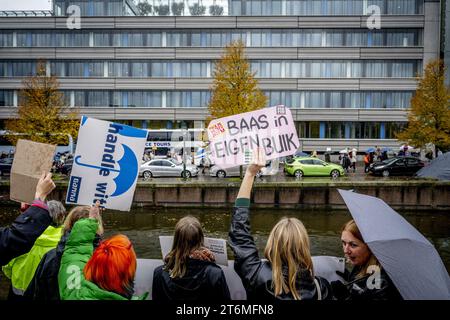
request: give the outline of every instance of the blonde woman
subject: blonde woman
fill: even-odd
[[[275,225],[270,234],[266,245],[264,254],[267,261],[260,259],[254,240],[250,233],[250,222],[249,215],[250,195],[254,179],[258,171],[264,166],[265,162],[262,150],[258,150],[252,164],[248,166],[236,200],[229,235],[229,243],[234,252],[235,260],[234,266],[235,270],[240,277],[246,290],[248,299],[257,301],[278,299],[285,300],[309,300],[332,299],[329,283],[323,278],[315,277],[310,252],[309,238],[306,230],[301,221],[295,218],[283,218]]]
[[[203,246],[204,236],[201,225],[198,219],[192,216],[186,216],[179,220],[176,225],[172,249],[164,259],[164,265],[156,268],[154,272],[152,291],[152,296],[153,300],[162,301],[215,301],[230,300],[230,295],[224,274],[221,268],[215,264],[215,258],[213,253]]]

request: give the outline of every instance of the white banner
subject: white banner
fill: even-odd
[[[116,123],[94,119],[83,116],[81,120],[76,151],[66,198],[66,203],[71,204],[90,205],[99,200],[102,207],[124,211],[129,211],[131,206],[139,171],[139,166],[144,152],[147,135],[147,131]]]

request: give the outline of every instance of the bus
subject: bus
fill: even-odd
[[[193,129],[147,129],[148,132],[145,153],[153,153],[154,156],[159,157],[165,157],[167,156],[177,158],[183,157],[186,154],[186,160],[196,165],[201,165],[205,155],[205,129],[199,128]]]

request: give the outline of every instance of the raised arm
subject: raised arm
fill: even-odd
[[[42,234],[52,221],[49,215],[47,206],[45,202],[47,196],[55,187],[55,185],[51,178],[52,177],[51,173],[43,173],[36,187],[35,199],[30,207],[23,213],[17,217],[10,227],[0,229],[0,265],[4,265],[14,258],[28,252],[32,247],[36,239]]]
[[[259,269],[261,262],[259,258],[258,251],[253,238],[251,235],[249,213],[251,191],[255,177],[258,172],[265,164],[265,157],[261,148],[254,153],[254,157],[252,162],[247,169],[238,194],[232,216],[231,225],[229,233],[229,243],[234,253],[235,260],[234,265],[235,270],[241,278],[246,289],[252,285],[252,281],[257,273]]]

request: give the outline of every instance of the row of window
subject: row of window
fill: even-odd
[[[239,16],[282,15],[358,15],[367,14],[369,5],[378,5],[381,14],[421,14],[423,10],[423,0],[216,0],[212,3],[199,0],[147,0],[151,7],[137,14],[164,16],[170,15],[179,16],[218,16],[222,15]],[[77,5],[80,9],[82,16],[113,16],[134,15],[129,7],[121,0],[55,0],[54,11],[57,16],[65,16],[70,5]]]
[[[299,138],[317,138],[340,139],[396,139],[396,133],[401,131],[405,128],[406,124],[405,122],[349,122],[329,121],[325,122],[311,121],[305,122],[296,122],[296,125]]]
[[[250,60],[251,69],[257,78],[371,78],[410,78],[422,74],[422,60],[391,61],[387,60]],[[175,61],[159,60],[142,61],[138,60],[124,61],[100,61],[94,60],[72,61],[51,61],[48,65],[47,72],[58,77],[129,77],[133,78],[164,77],[172,78],[195,77],[210,78],[214,67],[213,62],[198,60],[179,60]],[[15,77],[35,75],[38,63],[34,61],[0,60],[0,77]]]
[[[397,108],[409,108],[413,92],[408,91],[289,91],[263,91],[267,98],[267,106],[278,105],[282,104],[294,108],[386,108],[390,109]],[[211,92],[202,90],[196,91],[152,91],[98,90],[63,90],[65,104],[69,106],[92,107],[147,107],[151,108],[168,107],[207,107],[211,96]],[[16,106],[13,90],[0,90],[0,106]],[[20,94],[18,104],[22,104]]]
[[[0,34],[0,47],[133,47],[224,47],[232,41],[241,39],[247,47],[352,47],[392,46],[399,47],[423,46],[422,29],[382,29],[378,30],[360,29],[259,29],[239,30],[189,30],[185,31],[173,30],[164,31],[146,30],[135,31],[121,30],[101,30],[81,31],[73,30],[69,31],[59,30],[19,30],[15,32],[2,30]]]

